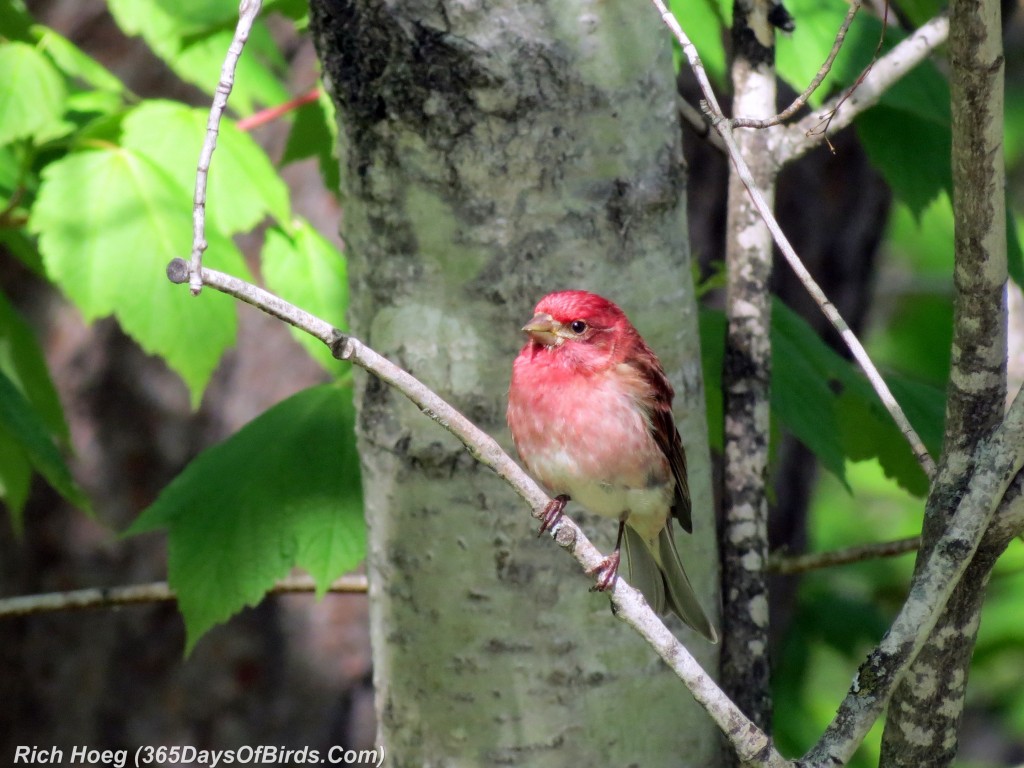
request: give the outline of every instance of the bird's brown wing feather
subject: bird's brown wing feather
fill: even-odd
[[[637,366],[650,388],[650,398],[645,405],[648,409],[653,436],[668,462],[675,481],[675,493],[672,508],[672,514],[687,533],[692,533],[691,505],[685,453],[672,413],[672,402],[674,392],[655,354],[641,341],[632,363]]]

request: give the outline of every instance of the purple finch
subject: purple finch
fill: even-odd
[[[623,544],[626,553],[628,581],[642,592],[651,606],[661,614],[668,608],[712,643],[717,641],[716,632],[702,608],[683,569],[675,543],[672,517],[689,533],[692,527],[685,455],[672,415],[673,391],[660,362],[618,306],[600,296],[582,291],[561,291],[542,298],[532,318],[522,329],[530,337],[513,364],[507,419],[515,446],[528,471],[556,496],[544,511],[541,533],[557,522],[570,498],[592,512],[620,521],[615,549],[594,572],[599,577],[594,588],[603,591],[614,586]]]

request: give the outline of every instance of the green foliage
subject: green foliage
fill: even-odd
[[[196,407],[224,351],[236,343],[236,301],[209,289],[197,299],[165,278],[166,263],[191,251],[196,164],[207,129],[208,111],[174,102],[137,98],[115,75],[55,31],[36,25],[16,0],[0,0],[0,246],[62,291],[88,322],[111,315],[144,350],[161,358],[182,377]],[[304,392],[266,413],[225,443],[195,459],[132,529],[170,528],[171,576],[185,614],[191,647],[205,629],[255,600],[292,565],[307,568],[322,588],[362,558],[364,545],[350,391],[329,387]],[[342,326],[348,299],[344,255],[292,212],[288,191],[273,162],[248,134],[226,118],[221,124],[208,182],[204,264],[250,280],[248,268],[232,238],[271,221],[260,264],[271,290],[330,321]],[[71,449],[62,410],[33,332],[0,294],[0,494],[20,531],[33,471],[71,502],[88,511],[89,502],[73,479],[63,453]],[[111,0],[110,10],[126,33],[141,35],[176,74],[212,93],[235,25],[238,2],[168,2],[164,0]],[[254,28],[238,68],[230,106],[242,114],[290,99],[282,81],[284,61],[262,19]],[[330,177],[333,118],[321,103],[296,124],[288,161],[316,155]],[[336,376],[348,373],[318,341],[302,340],[313,356]],[[281,0],[265,6],[303,24],[305,5]]]
[[[864,375],[853,364],[826,345],[800,317],[779,301],[774,302],[772,314],[773,365],[771,391],[771,415],[813,452],[819,461],[845,485],[846,461],[879,460],[887,475],[915,495],[922,496],[927,492],[927,480],[906,442]],[[940,388],[891,372],[885,379],[932,454],[937,455],[941,443],[944,412],[944,393]],[[725,326],[723,313],[706,309],[700,316],[702,352],[712,446],[721,449],[722,396],[721,381]]]
[[[316,101],[302,106],[295,111],[295,119],[280,164],[285,165],[310,157],[316,157],[324,184],[327,189],[338,195],[340,186],[340,172],[338,158],[336,154],[337,130],[333,106],[326,94],[321,91]]]
[[[164,60],[179,77],[212,95],[219,80],[221,67],[233,35],[238,6],[234,0],[216,0],[186,4],[203,10],[196,16],[183,12],[182,3],[173,3],[162,0],[108,0],[109,8],[122,30],[128,34],[141,36],[157,55]],[[257,103],[272,104],[286,101],[289,96],[281,81],[285,64],[266,26],[260,23],[252,30],[244,55],[240,60],[230,101],[231,108],[241,114],[251,114]]]
[[[10,42],[0,47],[0,104],[0,145],[8,144],[14,140],[32,137],[41,143],[64,132],[65,126],[61,118],[65,107],[66,92],[63,81],[57,70],[46,57],[32,46],[19,42]]]
[[[325,384],[299,393],[266,411],[226,441],[201,453],[163,492],[126,532],[131,535],[166,527],[169,534],[169,583],[176,591],[187,630],[189,651],[203,633],[248,605],[255,604],[270,587],[293,567],[302,567],[313,576],[322,595],[333,579],[356,566],[364,558],[365,540],[357,454],[354,441],[354,413],[350,389]]]
[[[725,45],[724,47],[726,18],[717,0],[670,0],[669,6],[676,18],[680,20],[689,38],[697,49],[709,78],[718,85],[722,85],[727,79]],[[689,66],[683,62],[682,67]]]
[[[189,385],[195,405],[223,351],[233,344],[236,327],[234,302],[222,294],[197,302],[167,280],[164,271],[170,259],[189,252],[191,220],[188,192],[144,155],[126,146],[73,153],[47,166],[29,227],[37,234],[47,273],[80,308],[87,322],[113,313],[124,329],[149,352],[163,356]],[[230,240],[210,231],[209,264],[245,276],[244,260]]]
[[[342,329],[346,328],[345,309],[348,305],[348,288],[345,262],[331,244],[307,223],[298,222],[291,235],[278,228],[268,229],[262,256],[263,275],[268,287],[282,298],[301,305],[304,309]],[[291,329],[294,335],[327,370],[339,373],[349,366],[335,359],[332,354],[321,342],[295,329]]]
[[[217,146],[208,179],[207,200],[207,224],[226,236],[251,230],[268,215],[284,224],[291,218],[288,190],[264,151],[245,133],[229,121],[222,124],[218,135]],[[122,144],[145,155],[175,181],[183,193],[180,204],[191,218],[191,194],[195,184],[195,166],[206,133],[208,110],[192,109],[180,104],[153,100],[133,109],[123,120]]]
[[[74,504],[87,509],[88,501],[76,484],[44,421],[26,396],[20,391],[6,374],[0,371],[0,445],[0,478],[9,493],[15,528],[20,530],[22,526],[21,512],[27,496],[27,482],[26,463],[40,473],[55,490]]]

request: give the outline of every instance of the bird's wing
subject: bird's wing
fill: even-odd
[[[675,481],[675,487],[672,514],[687,533],[692,533],[691,503],[685,454],[672,412],[673,389],[654,353],[644,344],[632,362],[637,368],[648,385],[649,395],[645,400],[644,405],[648,412],[652,433],[656,443],[666,458]]]
[[[656,411],[654,422],[654,435],[656,441],[668,460],[675,482],[675,493],[672,508],[672,514],[687,533],[692,533],[691,501],[688,483],[686,459],[680,436],[675,424],[670,406]]]

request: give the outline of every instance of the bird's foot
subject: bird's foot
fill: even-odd
[[[563,515],[565,507],[570,499],[569,495],[561,494],[550,501],[546,506],[541,516],[541,524],[538,534],[538,538],[554,526],[559,521]]]
[[[594,576],[598,576],[596,583],[591,587],[591,591],[605,592],[612,588],[616,580],[620,561],[620,553],[619,549],[615,549],[610,555],[606,557],[594,568],[588,571],[588,575]]]

